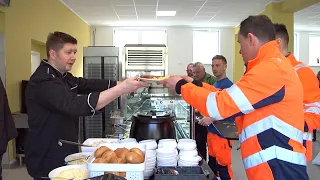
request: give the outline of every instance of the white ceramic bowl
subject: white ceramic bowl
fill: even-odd
[[[191,142],[196,143],[196,141],[192,139],[179,139],[178,141],[178,145],[180,143],[186,142],[190,143]]]
[[[172,155],[160,156],[158,154],[157,159],[157,160],[162,159],[168,160],[173,159],[177,159],[179,156],[175,154],[170,154]]]
[[[177,147],[177,143],[175,139],[161,139],[160,141],[159,139],[158,148],[175,148]]]
[[[189,150],[195,150],[197,145],[196,144],[195,142],[179,142],[177,148],[180,150],[188,151]]]
[[[197,150],[186,151],[182,150],[180,151],[179,152],[179,156],[185,156],[196,157],[198,154]]]
[[[144,177],[145,179],[149,179],[154,173],[154,171],[152,168],[151,170],[147,170],[143,171]]]
[[[203,159],[199,156],[194,157],[188,156],[180,156],[180,160],[187,162],[192,162],[190,163],[194,162],[193,163],[201,161]]]
[[[50,179],[54,178],[62,172],[62,171],[74,169],[82,169],[87,171],[88,173],[88,177],[85,178],[89,178],[89,171],[87,170],[87,166],[85,165],[67,165],[69,166],[65,166],[59,167],[57,168],[52,170],[49,174],[48,176]]]
[[[177,163],[173,164],[157,164],[157,166],[170,167],[177,166]]]
[[[185,163],[180,161],[178,161],[178,166],[198,166],[198,163],[192,163],[194,164],[189,163]]]
[[[179,161],[177,160],[173,159],[175,160],[165,161],[157,161],[157,164],[171,164],[176,163]]]
[[[146,149],[149,150],[153,150],[157,149],[157,145],[156,140],[152,139],[148,140],[144,140],[139,142],[139,144],[145,144],[146,145]]]
[[[151,157],[146,157],[146,162],[151,162],[156,161],[157,157],[155,156]]]
[[[146,164],[145,169],[145,170],[149,170],[155,168],[156,164],[157,163],[152,163],[154,164]]]
[[[156,157],[156,151],[154,150],[146,150],[146,154],[145,152],[146,158]]]
[[[159,148],[156,150],[157,156],[168,156],[177,155],[178,153],[177,149],[167,148]]]
[[[157,161],[166,161],[177,160],[180,158],[177,156],[169,156],[171,157],[158,156],[157,159]]]
[[[64,160],[67,164],[68,162],[68,165],[81,165],[83,164],[78,164],[79,162],[79,161],[75,159],[87,159],[85,158],[81,158],[84,157],[88,157],[93,153],[89,152],[79,152],[81,153],[77,153],[71,154],[66,157],[65,158]],[[86,164],[88,163],[83,163]],[[72,161],[73,160],[75,161]]]

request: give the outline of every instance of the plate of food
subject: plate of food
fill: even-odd
[[[141,75],[138,79],[142,81],[151,83],[153,82],[157,82],[168,78],[170,76],[162,76],[146,75]]]
[[[81,180],[89,178],[89,172],[87,169],[86,165],[67,165],[69,166],[65,166],[59,167],[51,171],[48,176],[49,176],[50,179],[55,180],[63,180],[70,179],[77,180]]]

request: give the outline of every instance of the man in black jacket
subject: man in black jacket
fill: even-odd
[[[6,152],[8,141],[12,140],[13,139],[17,136],[17,130],[16,130],[14,122],[9,106],[6,92],[2,81],[0,77],[0,180],[2,180],[2,166],[1,168],[3,154]]]
[[[29,133],[25,147],[26,157],[26,164],[29,174],[35,179],[39,179],[42,177],[47,177],[49,172],[55,168],[64,165],[64,158],[69,155],[78,151],[76,146],[63,144],[63,146],[58,145],[58,140],[63,139],[71,141],[78,141],[77,131],[77,127],[79,116],[91,116],[121,95],[133,92],[139,88],[149,85],[146,83],[137,81],[136,78],[130,78],[120,83],[116,81],[96,79],[96,80],[80,78],[75,77],[69,72],[76,60],[77,44],[77,40],[73,37],[65,33],[59,32],[50,33],[46,43],[46,47],[48,60],[43,60],[40,65],[31,77],[26,89],[26,99],[29,128]]]

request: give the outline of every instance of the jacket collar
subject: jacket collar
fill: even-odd
[[[41,63],[41,66],[43,66],[47,68],[46,72],[49,74],[51,74],[51,76],[55,78],[56,77],[62,78],[66,77],[67,73],[68,72],[63,73],[63,74],[60,72],[50,64],[49,65],[48,60],[44,59],[43,59]]]
[[[274,57],[275,57],[275,54],[279,54],[280,55],[281,53],[277,44],[275,40],[273,40],[261,46],[255,59],[249,60],[247,64],[247,67],[246,72],[250,71],[254,66],[258,64],[262,61],[268,60],[269,58]]]
[[[295,66],[302,63],[303,62],[299,62],[298,59],[297,61],[295,57],[291,52],[287,57],[287,59],[289,59],[291,64],[293,65],[291,66]]]

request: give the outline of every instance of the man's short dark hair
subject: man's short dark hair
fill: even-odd
[[[213,57],[212,60],[212,61],[216,59],[221,59],[225,65],[226,63],[227,65],[227,61],[226,58],[222,55],[217,55]]]
[[[277,23],[274,24],[276,35],[276,36],[284,40],[286,45],[288,45],[289,41],[289,35],[287,30],[286,25]]]
[[[240,23],[240,29],[239,33],[245,37],[247,37],[248,33],[252,33],[254,35],[260,40],[265,42],[269,42],[270,41],[275,40],[275,29],[273,24],[271,20],[265,15],[259,15],[255,16],[250,16],[244,20]]]
[[[47,38],[46,45],[46,51],[48,59],[50,57],[49,52],[51,49],[57,51],[63,48],[64,44],[69,43],[73,44],[77,44],[77,40],[72,36],[68,34],[61,32],[55,31],[57,32],[51,33],[50,32]]]

